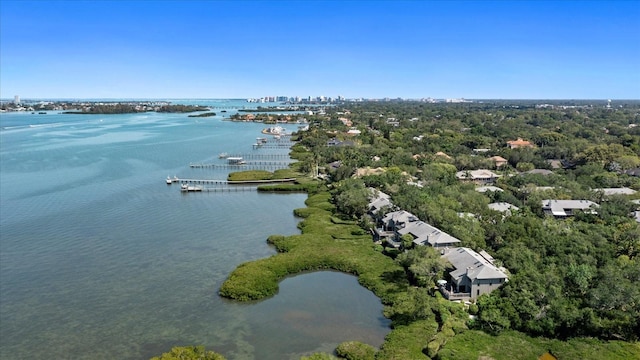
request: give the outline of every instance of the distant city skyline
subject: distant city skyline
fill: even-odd
[[[71,98],[145,98],[149,99],[224,98],[260,98],[269,96],[353,98],[456,99],[640,99],[640,1],[223,1],[32,1],[0,0],[0,99]]]

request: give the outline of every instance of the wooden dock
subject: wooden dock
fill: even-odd
[[[244,187],[242,185],[262,184],[281,183],[293,182],[297,179],[293,178],[278,179],[264,180],[245,180],[247,181],[238,180],[232,181],[216,179],[190,179],[173,177],[172,182],[183,184],[206,184],[229,185],[240,185],[236,187]]]
[[[290,148],[294,143],[289,143],[287,144],[253,144],[253,148],[256,149],[275,149]]]
[[[190,168],[208,168],[231,169],[236,171],[249,170],[267,170],[265,169],[273,170],[284,169],[288,168],[288,164],[283,163],[278,165],[274,164],[269,165],[249,164],[236,165],[230,164],[190,164]]]
[[[227,157],[241,157],[245,159],[280,159],[284,158],[287,159],[289,158],[289,154],[273,154],[259,153],[253,152],[255,153],[233,154],[228,154]]]
[[[220,184],[224,185],[228,184],[228,180],[208,179],[188,179],[178,178],[173,181],[182,184],[186,183],[191,184]]]
[[[235,186],[233,187],[205,187],[200,190],[196,191],[199,192],[238,192],[253,191],[257,191],[258,186]],[[184,193],[195,192],[193,191],[181,191]]]

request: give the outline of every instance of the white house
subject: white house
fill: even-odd
[[[595,209],[600,205],[588,200],[554,200],[549,199],[545,200],[542,200],[542,208],[545,214],[552,215],[555,217],[566,217],[575,215],[576,211],[580,211],[588,213],[597,213]]]

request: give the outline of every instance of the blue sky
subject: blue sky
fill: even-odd
[[[416,98],[609,99],[640,99],[640,1],[229,1],[28,1],[0,0],[0,97],[45,98],[234,98],[272,96],[336,96],[374,98],[391,97]]]

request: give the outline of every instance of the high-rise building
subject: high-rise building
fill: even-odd
[[[20,97],[19,95],[15,95],[14,98],[14,104],[20,104]]]

